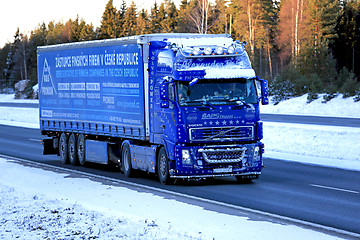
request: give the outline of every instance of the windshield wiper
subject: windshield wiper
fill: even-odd
[[[201,103],[205,106],[209,106],[214,109],[216,109],[216,107],[212,104],[210,103],[206,100],[195,100],[191,101],[186,101],[186,103],[197,103],[197,102]]]
[[[236,99],[230,99],[227,101],[232,102],[236,102],[236,104],[240,105],[238,106],[243,106],[243,105],[249,108],[253,108],[254,107],[244,101]]]

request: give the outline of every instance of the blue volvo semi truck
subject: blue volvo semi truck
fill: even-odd
[[[268,94],[267,81],[259,79],[255,74],[244,47],[245,42],[235,41],[228,35],[178,34],[151,34],[123,38],[46,46],[38,48],[39,111],[41,133],[45,136],[43,142],[44,154],[58,154],[63,163],[67,163],[84,165],[88,162],[103,164],[116,164],[129,178],[137,169],[158,175],[161,183],[166,184],[177,178],[184,179],[195,179],[222,176],[235,176],[238,181],[258,178],[263,167],[262,158],[264,147],[261,141],[263,137],[263,124],[260,120],[259,103],[268,104]]]

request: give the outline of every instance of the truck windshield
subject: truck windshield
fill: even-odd
[[[258,100],[256,88],[255,84],[254,79],[244,79],[201,79],[195,84],[190,87],[189,82],[179,81],[177,83],[177,95],[180,106],[191,106],[208,104],[209,105],[226,105],[238,103],[247,104],[252,103],[256,104]]]

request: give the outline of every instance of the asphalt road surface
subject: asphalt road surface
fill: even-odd
[[[39,130],[0,125],[0,153],[6,155],[13,156],[44,163],[83,171],[109,177],[128,181],[208,199],[262,211],[305,221],[360,234],[360,172],[308,165],[265,158],[264,163],[266,167],[259,179],[250,184],[239,184],[232,178],[210,180],[202,183],[182,181],[178,181],[175,185],[165,186],[161,185],[156,177],[152,175],[142,174],[135,178],[126,179],[118,170],[96,165],[89,167],[62,165],[57,156],[43,156],[40,142],[42,138]]]

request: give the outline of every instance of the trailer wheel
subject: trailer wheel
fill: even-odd
[[[84,166],[85,164],[85,138],[83,134],[79,134],[77,140],[77,154],[78,160],[80,164],[80,165]]]
[[[75,166],[76,164],[77,166],[77,154],[76,141],[76,137],[74,133],[72,133],[69,138],[68,143],[68,157],[71,164]]]
[[[169,160],[166,154],[165,148],[163,147],[161,147],[158,153],[157,159],[157,163],[159,179],[162,184],[166,185],[170,183],[169,164]]]
[[[62,133],[60,137],[59,146],[59,153],[61,160],[62,163],[64,164],[68,163],[68,150],[67,141],[67,137],[65,133]]]
[[[131,177],[133,172],[132,169],[131,160],[130,147],[128,143],[126,143],[123,145],[122,152],[122,168],[123,172],[126,177]]]

